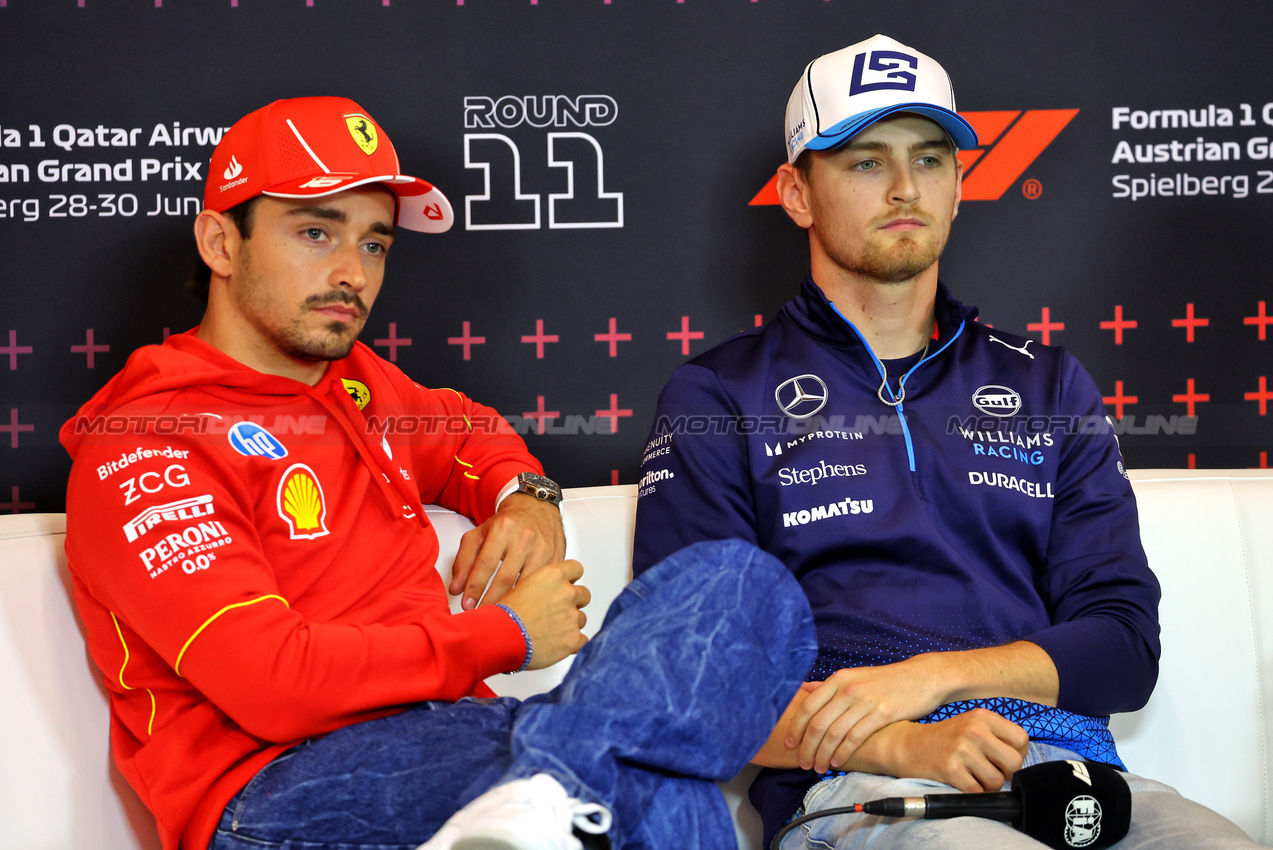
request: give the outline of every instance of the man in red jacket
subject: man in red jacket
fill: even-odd
[[[701,575],[693,550],[673,558],[620,596],[601,635],[585,648],[581,565],[565,557],[559,490],[498,413],[453,390],[426,390],[356,340],[383,281],[386,255],[398,229],[445,232],[453,217],[444,195],[424,180],[402,175],[392,143],[358,104],[338,97],[277,101],[236,122],[213,153],[204,204],[193,229],[203,266],[191,279],[208,306],[201,326],[140,351],[61,431],[75,461],[68,491],[68,558],[90,648],[110,690],[113,753],[124,775],[156,817],[164,848],[400,848],[429,847],[577,848],[580,835],[648,846],[729,846],[729,816],[710,781],[732,775],[760,745],[811,663],[814,644],[805,597],[779,564],[743,547],[728,556],[756,562],[745,595],[730,576]],[[421,506],[436,502],[478,522],[461,545],[448,590],[463,595],[461,614],[452,615],[436,562],[438,542]],[[525,703],[495,697],[482,681],[495,673],[547,666],[580,653],[563,687]],[[757,675],[741,684],[727,673],[741,657]]]

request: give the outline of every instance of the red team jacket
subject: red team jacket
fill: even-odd
[[[124,775],[156,817],[165,850],[206,847],[227,801],[266,763],[299,741],[418,702],[490,694],[482,679],[520,667],[528,650],[516,621],[495,605],[453,616],[435,563],[439,543],[420,505],[437,503],[481,522],[493,513],[498,493],[517,473],[543,470],[501,416],[451,389],[426,390],[360,343],[345,360],[333,362],[317,387],[252,370],[203,342],[191,332],[136,351],[122,370],[60,432],[74,462],[68,490],[66,546],[76,597],[91,652],[110,690],[113,754]]]

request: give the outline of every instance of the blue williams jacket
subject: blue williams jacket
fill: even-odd
[[[924,356],[888,363],[889,387],[881,390],[883,366],[855,328],[808,278],[799,294],[767,326],[735,336],[677,369],[663,392],[641,468],[634,561],[637,574],[676,550],[699,540],[738,537],[775,554],[794,572],[811,600],[821,653],[808,679],[822,680],[839,668],[894,663],[917,653],[977,648],[1028,639],[1048,652],[1060,674],[1059,711],[1031,704],[989,705],[1041,737],[1102,761],[1119,763],[1102,716],[1143,706],[1157,676],[1159,589],[1140,544],[1135,500],[1096,384],[1075,359],[1063,350],[977,324],[975,309],[960,304],[939,284],[936,303],[937,333]]]

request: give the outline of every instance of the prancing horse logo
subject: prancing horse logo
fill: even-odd
[[[345,116],[346,124],[351,137],[363,152],[369,156],[375,153],[378,147],[378,134],[374,125],[366,116],[356,114]]]
[[[775,391],[775,399],[782,412],[793,419],[806,419],[816,414],[825,406],[828,395],[827,384],[819,377],[812,374],[804,374],[789,379],[780,384]]]

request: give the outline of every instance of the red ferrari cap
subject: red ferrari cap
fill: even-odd
[[[230,128],[212,154],[204,200],[205,208],[221,212],[259,195],[295,199],[326,196],[369,183],[381,183],[394,192],[398,200],[397,225],[409,230],[438,233],[448,230],[455,219],[450,203],[438,189],[424,180],[402,174],[395,148],[379,126],[355,101],[337,97],[306,97],[276,101],[247,115]]]

